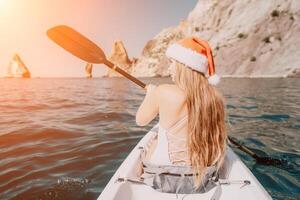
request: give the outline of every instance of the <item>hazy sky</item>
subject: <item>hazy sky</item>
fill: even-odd
[[[101,46],[107,55],[110,54],[113,42],[118,39],[122,40],[130,57],[139,55],[147,41],[151,39],[164,28],[179,24],[180,20],[185,19],[196,4],[197,0],[89,0],[0,0],[0,77],[5,75],[9,61],[12,57],[14,53],[18,53],[30,70],[34,77],[77,77],[84,76],[84,69],[85,63],[71,55],[48,39],[45,33],[48,28],[61,24],[69,25],[91,39],[96,43]],[[100,74],[104,66],[95,66],[94,75]]]

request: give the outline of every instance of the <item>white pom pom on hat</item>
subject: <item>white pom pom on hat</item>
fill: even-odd
[[[220,82],[220,78],[217,74],[213,74],[215,75],[209,76],[208,81],[211,85],[216,85]]]
[[[220,81],[220,77],[216,74],[215,73],[215,68],[214,61],[211,48],[207,42],[196,37],[189,37],[181,40],[169,46],[166,52],[166,56],[184,64],[189,67],[204,74],[208,74],[209,75],[208,80],[211,85],[217,85]]]

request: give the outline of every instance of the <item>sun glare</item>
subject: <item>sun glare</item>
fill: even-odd
[[[5,4],[7,0],[0,0],[0,6],[4,6],[2,5]]]
[[[5,9],[7,6],[7,4],[9,0],[0,0],[0,11]],[[1,13],[0,12],[0,14],[1,14]]]

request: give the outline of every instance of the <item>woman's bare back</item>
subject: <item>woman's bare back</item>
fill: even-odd
[[[159,104],[159,122],[160,128],[164,129],[164,133],[159,134],[166,134],[168,144],[163,145],[167,145],[169,157],[172,164],[177,165],[190,165],[188,154],[187,136],[188,130],[188,124],[186,100],[186,96],[185,92],[176,85],[170,85],[167,84],[159,86],[158,94]],[[163,148],[161,145],[158,151],[158,152],[163,153]],[[153,156],[158,159],[160,154],[155,153]]]
[[[186,96],[185,92],[176,85],[166,84],[162,85],[160,85],[159,94],[159,122],[161,126],[165,129],[167,129],[170,127],[185,116],[187,115]]]
[[[177,85],[173,84],[164,84],[156,87],[153,85],[148,85],[151,87],[147,89],[147,93],[142,103],[137,112],[136,117],[136,123],[141,126],[147,125],[149,123],[159,114],[159,120],[160,126],[164,129],[168,129],[181,119],[187,115],[186,94],[184,90],[180,89]],[[187,130],[187,122],[186,125],[181,127],[178,133],[184,133],[186,136]]]

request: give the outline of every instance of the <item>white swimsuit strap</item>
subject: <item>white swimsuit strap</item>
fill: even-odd
[[[188,148],[185,148],[177,150],[169,151],[169,154],[179,153],[180,152],[184,152],[188,151]]]
[[[188,115],[185,115],[183,118],[178,121],[173,125],[169,128],[167,129],[166,130],[166,134],[168,134],[174,130],[182,125],[186,124],[183,122],[186,122],[188,118]]]
[[[172,126],[166,130],[165,129],[165,133],[168,139],[167,138],[168,144],[168,151],[169,159],[173,164],[176,163],[181,163],[184,165],[185,165],[189,163],[189,158],[185,156],[182,158],[177,155],[176,157],[176,154],[183,152],[188,152],[188,148],[187,147],[179,148],[177,147],[176,149],[172,150],[170,150],[170,139],[176,139],[177,143],[179,141],[187,143],[187,138],[181,138],[173,134],[178,130],[178,129],[183,127],[187,123],[188,119],[188,115],[185,115],[184,117],[179,120]]]
[[[179,137],[173,134],[169,133],[168,134],[168,138],[172,139],[170,138],[176,138],[177,141],[181,141],[185,142],[188,140],[185,138],[177,138]]]
[[[172,139],[170,138],[176,139],[177,142],[187,142],[187,138],[181,138],[175,135],[169,134],[168,135],[168,140]],[[184,152],[188,150],[188,148],[184,147],[186,148],[181,148],[180,150],[180,148],[176,150],[170,151],[169,149],[169,154],[175,153]]]
[[[191,162],[189,161],[189,159],[174,159],[172,162],[174,164],[174,163],[182,163],[183,166],[187,165],[187,163]],[[188,165],[189,165],[189,164]]]

